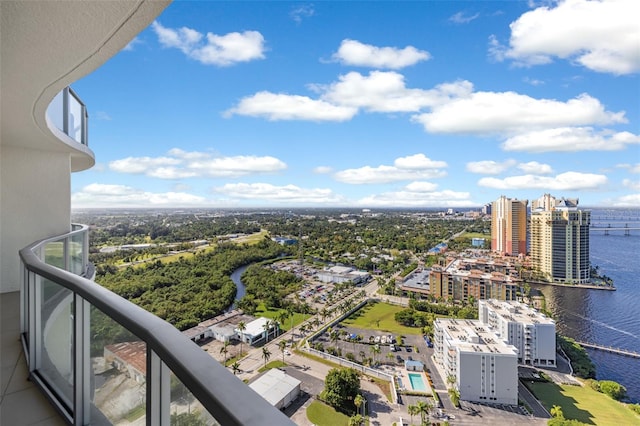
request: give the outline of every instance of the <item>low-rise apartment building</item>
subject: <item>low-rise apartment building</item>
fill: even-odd
[[[556,333],[554,320],[520,302],[503,302],[496,300],[480,300],[479,305],[479,321],[490,327],[500,339],[517,348],[518,352],[518,363],[537,366],[556,366]]]

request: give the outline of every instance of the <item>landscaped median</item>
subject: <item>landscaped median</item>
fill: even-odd
[[[595,390],[588,386],[560,385],[549,382],[534,382],[526,381],[525,385],[543,405],[549,412],[554,405],[561,407],[565,419],[574,419],[586,424],[594,425],[613,425],[617,426],[624,425],[640,424],[640,416],[621,403],[612,399],[608,396]]]

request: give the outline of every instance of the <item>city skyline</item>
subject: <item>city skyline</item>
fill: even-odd
[[[634,18],[640,11],[637,1],[569,1],[559,2],[237,2],[177,2],[170,5],[155,22],[101,68],[72,85],[90,110],[89,145],[97,157],[94,169],[72,174],[72,207],[181,207],[245,208],[343,207],[384,208],[479,207],[502,196],[531,200],[549,192],[560,198],[579,198],[582,207],[640,207],[640,153],[639,116],[640,31]]]

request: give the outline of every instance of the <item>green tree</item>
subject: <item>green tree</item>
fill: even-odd
[[[231,366],[232,370],[234,375],[238,375],[237,374],[240,370],[240,366],[239,362],[235,361]]]
[[[411,424],[413,424],[413,416],[419,414],[417,406],[412,404],[408,406],[408,414],[410,415],[411,419]]]
[[[364,397],[360,394],[357,394],[354,400],[354,405],[356,406],[357,410],[361,412],[364,417],[364,408],[363,403],[364,405],[365,401]],[[360,410],[361,408],[362,406],[362,410]]]
[[[350,417],[349,419],[348,426],[361,426],[363,422],[364,419],[363,418],[360,414],[356,414],[356,415]]]
[[[600,391],[603,393],[616,400],[624,399],[626,395],[626,388],[615,381],[603,380],[599,381]]]
[[[421,400],[419,401],[418,401],[416,405],[417,413],[420,415],[421,419],[421,424],[424,425],[425,423],[425,416],[428,416],[432,407],[432,405],[428,402]]]
[[[223,354],[224,354],[224,365],[226,366],[227,357],[228,351],[229,342],[228,341],[224,341],[223,345],[220,349],[220,353]]]
[[[285,357],[285,351],[287,344],[285,340],[280,340],[277,345],[281,351],[282,355],[282,360],[283,364],[285,364],[285,360],[284,355]]]
[[[240,321],[237,326],[237,327],[241,334],[240,347],[240,355],[241,357],[243,353],[244,333],[245,329],[246,331],[246,324],[244,321]]]
[[[262,357],[264,360],[264,367],[266,367],[266,365],[269,359],[270,359],[271,353],[266,346],[262,348]]]
[[[560,419],[564,418],[563,412],[561,407],[557,405],[553,405],[550,411],[551,416],[555,418],[560,418]]]
[[[340,408],[345,410],[352,411],[353,402],[360,391],[360,377],[358,372],[351,368],[341,369],[335,368],[330,370],[325,379],[325,388],[320,396],[330,405],[335,408]]]

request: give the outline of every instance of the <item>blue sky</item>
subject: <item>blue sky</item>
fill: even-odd
[[[465,2],[461,1],[387,2],[174,2],[146,30],[103,66],[71,86],[88,106],[90,117],[89,145],[96,155],[96,167],[72,175],[72,207],[256,207],[343,206],[367,208],[480,206],[501,196],[532,200],[547,192],[557,197],[578,197],[582,206],[640,207],[640,179],[640,2],[633,0],[605,1],[572,0],[561,2]]]

